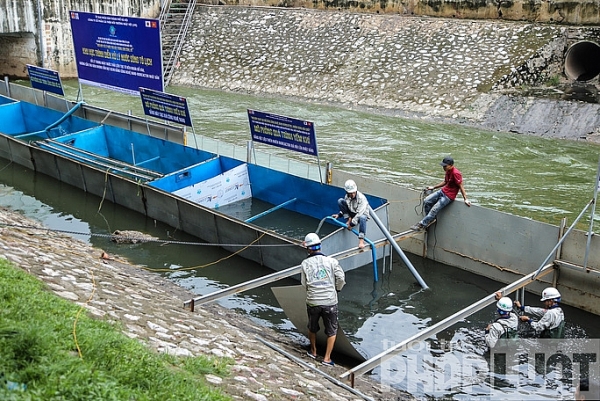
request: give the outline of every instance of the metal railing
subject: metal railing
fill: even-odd
[[[163,54],[163,63],[164,87],[168,86],[173,76],[184,42],[186,36],[190,26],[196,5],[196,0],[167,0],[159,16],[161,27],[161,33],[164,39],[169,36],[169,43],[167,47],[168,55]],[[174,40],[166,32],[172,31],[178,31]],[[180,14],[183,14],[181,20],[178,18]],[[166,50],[163,42],[163,52]],[[185,9],[184,13],[180,12]]]
[[[193,312],[195,306],[204,304],[215,301],[222,298],[236,294],[274,282],[286,278],[300,274],[301,265],[296,265],[283,270],[279,271],[219,290],[184,302],[183,308],[190,307]],[[330,255],[328,255],[339,260],[346,258],[351,257],[363,252],[362,249],[353,248]],[[397,234],[393,237],[395,241],[400,241],[423,233],[421,233],[410,230],[402,233]],[[388,239],[381,239],[373,242],[375,247],[387,246],[389,243]]]
[[[353,387],[355,376],[364,374],[372,370],[386,361],[408,349],[412,343],[422,341],[459,322],[469,316],[483,309],[496,301],[495,294],[491,294],[486,297],[474,303],[432,326],[417,333],[355,367],[342,374],[339,378],[350,378]],[[556,265],[553,263],[542,267],[539,271],[533,272],[510,284],[500,290],[504,296],[526,286],[532,282],[534,277],[540,278],[553,271]]]

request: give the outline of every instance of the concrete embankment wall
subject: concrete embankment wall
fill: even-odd
[[[77,71],[74,57],[72,36],[70,26],[69,11],[73,10],[97,13],[149,18],[158,17],[162,0],[109,0],[101,1],[79,0],[0,0],[0,73],[4,76],[27,78],[27,64],[40,66],[58,71],[62,78],[77,77]]]
[[[360,0],[356,1],[338,0],[208,0],[209,4],[291,7],[321,9],[338,11],[345,10],[356,12],[379,13],[388,13],[406,15],[415,15],[462,19],[498,19],[514,21],[523,21],[566,24],[581,24],[598,25],[600,15],[600,3],[594,0],[527,1],[455,0]]]
[[[563,61],[569,46],[580,40],[600,41],[599,29],[501,20],[477,20],[417,17],[392,13],[378,13],[367,5],[363,8],[374,12],[327,11],[312,9],[197,5],[193,23],[171,84],[280,96],[291,96],[310,101],[338,103],[346,107],[372,109],[410,118],[434,118],[458,124],[473,124],[496,130],[572,139],[598,140],[600,133],[600,109],[597,104],[584,104],[558,100],[545,101],[540,105],[539,97],[518,97],[523,88],[564,80]],[[130,0],[119,2],[49,1],[37,4],[26,0],[17,11],[13,2],[0,11],[0,72],[8,76],[26,77],[26,64],[34,64],[59,71],[62,78],[77,77],[68,16],[68,9],[149,17],[158,17],[161,0]],[[333,8],[333,2],[324,7],[314,2],[316,8]],[[18,17],[23,25],[7,23]],[[597,76],[590,85],[600,87]],[[356,10],[348,3],[342,10]]]
[[[511,131],[571,139],[587,138],[597,133],[600,126],[600,109],[597,104],[585,104],[556,100],[546,101],[543,107],[536,107],[538,99],[504,94],[491,88],[506,89],[540,85],[564,75],[562,60],[569,45],[586,37],[598,35],[594,29],[573,30],[555,25],[498,21],[479,21],[295,9],[243,7],[217,7],[197,6],[193,23],[171,84],[280,96],[291,96],[317,102],[338,103],[345,107],[371,109],[412,118],[436,118],[453,123],[476,124],[500,131]]]

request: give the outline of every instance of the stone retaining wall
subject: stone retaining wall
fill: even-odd
[[[487,0],[359,0],[352,1],[346,0],[207,0],[201,2],[206,4],[286,7],[290,7],[339,11],[398,14],[416,16],[427,16],[462,19],[486,19],[512,21],[523,21],[575,25],[596,25],[600,23],[600,3],[593,0],[560,0],[542,1],[502,0],[497,1]]]
[[[598,39],[598,28],[576,28],[537,23],[416,17],[394,14],[363,13],[283,8],[198,5],[195,12],[193,23],[171,84],[276,96],[288,96],[310,101],[339,104],[344,107],[372,109],[406,117],[447,119],[452,122],[486,125],[491,117],[494,121],[486,126],[501,130],[516,130],[514,121],[489,114],[489,110],[507,110],[507,97],[500,98],[502,105],[495,104],[506,89],[517,94],[527,88],[565,81],[562,62],[569,44],[582,39]],[[45,26],[45,36],[53,40],[44,45],[45,67],[58,70],[63,78],[76,77],[76,70],[71,47],[70,31],[62,26],[60,10],[45,16],[53,21]],[[36,62],[28,59],[36,50],[34,34],[20,39],[19,49],[13,49],[10,44],[18,41],[8,38],[0,38],[0,49],[9,59],[0,60],[0,72],[14,76],[26,77],[25,64]],[[560,119],[550,131],[544,129],[542,135],[579,138],[598,132],[596,123],[572,131],[564,123],[581,119]],[[539,115],[535,120],[545,121],[571,111],[571,107],[558,106],[564,111],[547,116]],[[144,7],[157,2],[143,0]],[[598,87],[597,77],[592,84]]]

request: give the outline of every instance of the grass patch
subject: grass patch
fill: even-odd
[[[546,86],[553,87],[555,87],[559,85],[560,83],[560,78],[558,75],[549,76],[546,82]]]
[[[125,400],[195,400],[230,400],[228,396],[206,384],[203,377],[208,373],[221,376],[227,375],[230,362],[226,359],[199,357],[179,357],[156,353],[138,341],[128,338],[114,325],[94,319],[81,312],[79,306],[58,297],[46,290],[43,283],[0,258],[0,400],[67,400],[71,401],[86,400],[120,401]],[[76,318],[77,322],[75,337],[73,329]]]

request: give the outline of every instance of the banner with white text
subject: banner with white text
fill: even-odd
[[[36,89],[53,93],[64,97],[64,91],[60,77],[57,71],[47,69],[31,65],[27,65],[27,68],[31,86]]]
[[[140,86],[162,92],[164,89],[162,65],[162,50],[159,20],[82,12],[78,11],[69,11],[78,76],[81,83],[87,84],[134,95],[138,95]]]
[[[313,123],[288,117],[248,109],[248,115],[252,140],[263,143],[315,156],[318,156],[316,136]]]

